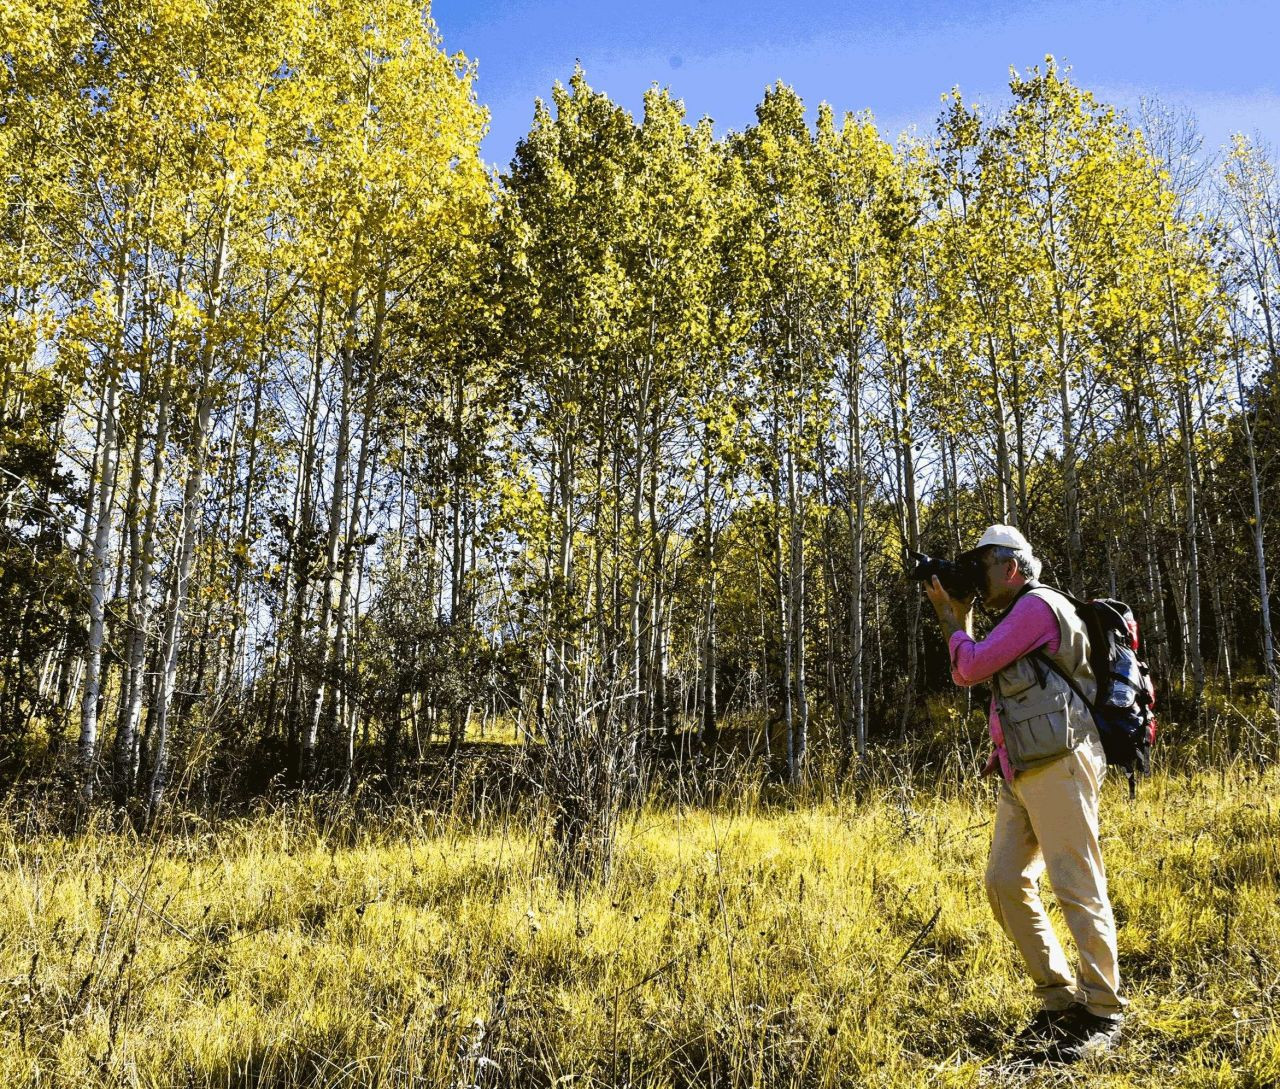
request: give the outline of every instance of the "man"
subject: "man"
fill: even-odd
[[[984,773],[998,772],[1002,779],[985,882],[993,913],[1022,955],[1042,1008],[1014,1042],[1024,1057],[1039,1061],[1070,1062],[1110,1047],[1118,1035],[1126,1002],[1120,993],[1115,927],[1098,837],[1098,800],[1107,762],[1089,707],[1046,660],[1051,660],[1091,701],[1096,690],[1085,627],[1071,603],[1057,591],[1036,583],[1041,564],[1017,528],[993,524],[968,556],[981,564],[980,595],[985,608],[999,616],[989,635],[977,642],[972,635],[972,600],[953,599],[935,577],[926,589],[949,644],[953,681],[967,687],[990,680],[994,691],[988,720],[994,748]],[[1079,954],[1080,972],[1074,976],[1047,917],[1037,889],[1038,878],[1046,871]]]

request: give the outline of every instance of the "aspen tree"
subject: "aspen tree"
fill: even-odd
[[[757,122],[738,138],[734,149],[743,161],[743,176],[758,224],[758,242],[744,254],[740,267],[746,284],[742,298],[753,314],[747,344],[759,371],[755,379],[767,410],[759,434],[761,477],[774,503],[773,539],[782,678],[780,699],[787,736],[787,777],[794,784],[804,775],[810,714],[806,654],[808,569],[805,551],[808,499],[805,475],[811,470],[818,437],[827,433],[831,408],[829,393],[834,354],[823,337],[824,319],[831,312],[833,285],[823,255],[823,243],[829,236],[820,189],[820,169],[815,137],[803,119],[803,103],[789,87],[779,84],[768,90],[757,110]]]
[[[838,291],[830,336],[838,363],[835,376],[844,409],[842,441],[845,449],[845,512],[852,569],[847,616],[848,659],[846,663],[848,718],[841,724],[846,763],[855,752],[860,760],[867,756],[867,704],[865,663],[867,512],[870,483],[867,465],[864,389],[872,363],[872,353],[887,312],[891,271],[882,225],[895,190],[896,168],[892,148],[881,138],[870,116],[845,115],[839,131],[829,110],[820,109],[817,124],[818,151],[821,158],[825,200],[831,220],[832,275]]]
[[[703,335],[693,350],[686,420],[695,445],[701,510],[700,559],[704,564],[703,611],[700,627],[701,718],[699,730],[703,746],[713,746],[717,740],[723,695],[719,686],[721,630],[720,603],[722,592],[721,565],[730,539],[726,533],[733,511],[733,499],[738,488],[749,410],[741,388],[743,313],[732,304],[736,291],[739,233],[744,227],[741,202],[734,202],[741,189],[732,179],[738,160],[712,141],[709,124],[702,122],[692,133],[691,153],[710,190],[710,266],[704,267],[706,319],[694,325]]]
[[[1026,270],[1034,267],[1036,238],[1022,228],[1008,171],[1015,165],[1001,150],[996,129],[953,90],[939,123],[930,186],[938,214],[933,229],[939,238],[933,264],[930,316],[934,331],[931,337],[947,359],[947,379],[961,395],[955,409],[978,408],[974,418],[982,429],[965,428],[978,442],[978,459],[994,445],[996,496],[991,517],[1017,525],[1026,523],[1031,465],[1040,452],[1036,439],[1045,411],[1040,391],[1046,378],[1042,359],[1031,351],[1021,304],[1026,295]]]
[[[1134,171],[1129,134],[1111,108],[1098,104],[1091,94],[1072,85],[1049,56],[1044,66],[1011,78],[1012,107],[995,128],[993,153],[1000,157],[1013,213],[1032,242],[1035,259],[1022,277],[1022,319],[1057,388],[1057,406],[1063,486],[1063,536],[1068,586],[1077,594],[1083,592],[1083,544],[1081,524],[1079,467],[1082,433],[1089,410],[1086,370],[1090,362],[1090,309],[1104,275],[1106,237],[1122,213]]]
[[[887,445],[886,460],[892,457],[891,481],[899,557],[903,547],[918,551],[921,547],[921,506],[919,456],[923,448],[923,400],[934,391],[926,385],[926,327],[921,323],[925,313],[926,267],[920,226],[924,196],[924,162],[918,144],[898,148],[892,185],[886,191],[879,217],[879,226],[890,273],[890,290],[878,340],[876,383],[887,406],[877,421]],[[898,703],[898,736],[904,741],[917,693],[920,664],[921,595],[915,593],[906,604],[907,624],[905,635],[907,661],[905,682],[892,696]]]
[[[1273,164],[1258,147],[1237,135],[1221,172],[1219,191],[1230,225],[1229,244],[1235,270],[1235,282],[1244,289],[1246,302],[1233,308],[1232,356],[1248,463],[1251,498],[1250,533],[1258,587],[1262,641],[1262,666],[1269,677],[1271,706],[1280,719],[1280,652],[1276,647],[1270,605],[1271,577],[1268,569],[1262,484],[1254,435],[1256,423],[1268,398],[1274,403],[1276,385],[1280,375],[1280,331],[1276,307],[1280,294],[1280,187]],[[1260,344],[1271,391],[1262,383],[1254,395],[1254,405],[1246,395],[1241,357],[1250,342]]]
[[[623,273],[620,260],[627,163],[635,137],[634,125],[627,113],[590,88],[581,69],[575,70],[567,88],[557,82],[551,94],[553,110],[539,100],[530,132],[520,143],[505,183],[509,230],[517,240],[510,316],[522,356],[523,386],[532,416],[528,449],[539,477],[542,539],[534,541],[540,610],[538,701],[540,727],[546,728],[549,703],[559,709],[581,648],[577,636],[579,570],[575,546],[583,513],[582,490],[591,408],[615,403],[610,369],[618,361]],[[643,649],[642,595],[638,575],[629,584],[630,718],[638,719]],[[633,532],[636,493],[632,488]]]
[[[1263,150],[1238,134],[1233,138],[1231,151],[1222,169],[1219,191],[1230,217],[1233,248],[1241,282],[1249,294],[1256,310],[1256,320],[1266,353],[1267,365],[1274,379],[1280,377],[1280,184],[1275,165]]]
[[[671,449],[681,407],[689,402],[694,361],[708,354],[714,220],[706,129],[695,135],[684,123],[683,107],[666,92],[652,88],[645,98],[644,116],[637,130],[631,185],[635,201],[626,218],[629,229],[621,241],[626,279],[626,357],[622,385],[633,428],[626,444],[635,459],[631,523],[639,561],[633,594],[632,637],[643,660],[637,682],[647,695],[645,720],[657,732],[669,733],[664,661],[671,636],[662,618],[668,613],[666,556],[672,518],[663,508],[669,466],[676,462]],[[636,596],[649,596],[649,624],[642,625]]]

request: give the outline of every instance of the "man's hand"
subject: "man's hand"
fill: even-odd
[[[930,582],[925,584],[925,592],[932,604],[943,630],[945,639],[949,641],[952,634],[957,631],[964,631],[972,635],[972,599],[957,599],[950,596],[935,574]]]

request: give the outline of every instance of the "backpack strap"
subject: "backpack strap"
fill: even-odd
[[[1076,681],[1039,647],[1032,652],[1031,656],[1048,666],[1054,672],[1065,681],[1072,690],[1084,703],[1092,715],[1097,716],[1096,706],[1086,697]]]
[[[1052,590],[1071,604],[1086,630],[1089,643],[1087,659],[1094,676],[1097,687],[1096,692],[1101,693],[1104,679],[1110,668],[1109,637],[1108,633],[1111,628],[1127,631],[1123,618],[1112,603],[1100,600],[1084,601],[1059,588],[1042,584],[1044,588]]]
[[[1013,610],[1019,600],[1025,595],[1034,589],[1039,588],[1041,584],[1032,579],[1027,581],[1019,589],[1013,600],[999,616],[992,625],[993,629],[1005,620]],[[999,670],[990,679],[997,698],[1002,698],[999,680]],[[1041,688],[1045,687],[1046,677],[1032,657],[1032,662]]]

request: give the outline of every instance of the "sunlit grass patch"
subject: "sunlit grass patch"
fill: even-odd
[[[1031,1005],[1015,952],[991,918],[981,883],[992,811],[985,784],[946,800],[892,792],[783,808],[650,806],[625,822],[610,882],[571,893],[552,878],[540,837],[515,825],[479,828],[407,815],[379,832],[331,834],[323,823],[272,815],[150,843],[108,834],[0,842],[0,1082],[7,1085],[321,1085],[972,1086],[993,1084],[990,1065]],[[1280,994],[1280,918],[1275,879],[1280,810],[1271,800],[1277,778],[1236,772],[1150,779],[1130,806],[1122,782],[1107,786],[1104,834],[1132,1014],[1120,1049],[1076,1074],[1032,1076],[1031,1084],[1264,1086],[1275,1084],[1280,1042],[1273,1011]]]

